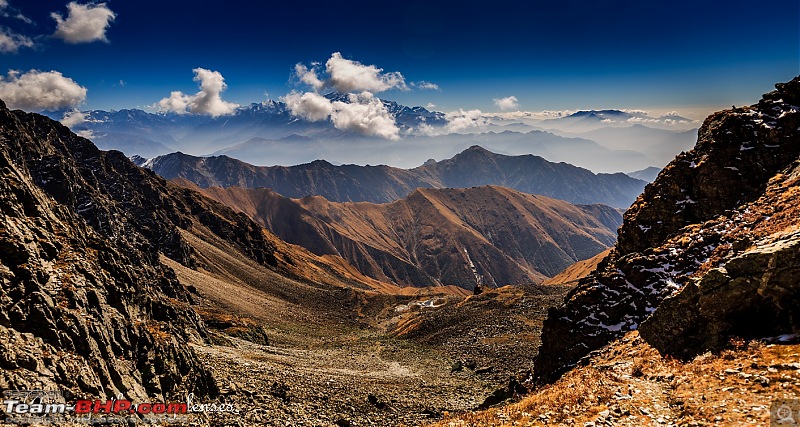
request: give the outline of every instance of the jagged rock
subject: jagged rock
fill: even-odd
[[[757,338],[795,332],[787,329],[793,327],[800,329],[800,285],[796,278],[800,275],[800,231],[787,236],[781,236],[769,243],[758,243],[755,249],[746,252],[728,261],[724,267],[713,269],[701,278],[686,285],[680,292],[664,300],[650,318],[641,325],[640,335],[662,353],[682,358],[689,358],[708,350],[717,350],[726,345],[731,337]]]
[[[778,90],[768,93],[757,105],[714,113],[699,130],[697,147],[676,157],[645,190],[625,215],[616,246],[591,275],[581,280],[576,288],[568,294],[563,305],[550,311],[543,327],[541,348],[535,362],[534,379],[540,383],[553,381],[588,353],[635,329],[657,309],[663,300],[691,282],[693,275],[701,276],[711,268],[718,267],[747,248],[750,231],[769,215],[749,216],[748,205],[755,203],[753,210],[772,211],[776,216],[792,207],[790,203],[775,203],[777,196],[758,202],[771,189],[778,189],[771,180],[792,169],[800,154],[800,108],[797,101],[800,97],[800,76],[788,83],[775,85]],[[743,230],[736,236],[728,231],[738,226]]]
[[[266,239],[262,228],[244,216],[186,189],[171,185],[151,172],[135,166],[119,152],[103,152],[59,123],[39,115],[7,110],[3,105],[0,109],[0,231],[0,345],[0,384],[2,388],[29,389],[48,388],[87,397],[125,396],[136,399],[171,396],[187,392],[200,396],[216,394],[215,382],[187,344],[208,338],[206,327],[191,307],[190,294],[177,280],[174,272],[160,262],[160,253],[190,267],[200,263],[180,232],[201,226],[260,264],[275,265],[274,248]]]

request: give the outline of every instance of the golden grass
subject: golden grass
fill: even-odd
[[[791,365],[800,361],[800,344],[786,345],[766,345],[760,342],[737,341],[719,354],[706,353],[687,363],[664,357],[640,339],[636,331],[604,348],[588,365],[575,368],[555,383],[540,388],[518,402],[477,412],[450,414],[434,425],[439,427],[478,426],[533,426],[548,425],[581,426],[592,421],[600,425],[606,420],[613,425],[644,426],[653,425],[710,426],[769,425],[769,405],[772,400],[780,398],[800,398],[800,370]]]

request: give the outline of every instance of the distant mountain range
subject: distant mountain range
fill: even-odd
[[[628,126],[638,123],[646,123],[657,126],[680,124],[692,124],[693,120],[674,114],[670,114],[657,117],[652,117],[644,111],[629,111],[621,110],[607,109],[605,110],[592,110],[578,111],[565,116],[551,119],[543,120],[539,125],[545,128],[564,128],[566,125],[576,131],[588,131],[602,127]]]
[[[226,156],[198,157],[176,153],[149,159],[134,157],[134,162],[152,170],[167,179],[183,178],[202,188],[215,187],[269,188],[282,195],[293,198],[320,196],[335,202],[362,201],[385,203],[407,197],[415,188],[462,188],[488,185],[505,186],[525,193],[541,195],[580,204],[599,203],[626,209],[642,191],[647,182],[621,174],[596,174],[588,170],[564,163],[553,163],[534,155],[510,156],[496,154],[477,146],[473,146],[450,159],[438,162],[431,160],[416,168],[403,169],[386,166],[335,165],[321,160],[306,164],[288,167],[279,166],[269,167],[254,166]]]
[[[405,286],[430,286],[453,285],[469,289],[481,283],[491,286],[538,282],[559,272],[573,262],[592,257],[615,242],[617,228],[622,222],[621,211],[604,205],[576,205],[542,196],[536,196],[501,187],[485,186],[462,189],[417,189],[404,198],[388,204],[358,203],[333,203],[320,196],[290,199],[264,188],[254,189],[213,187],[200,190],[206,195],[245,213],[287,242],[300,245],[320,256],[333,255],[341,256],[363,273],[378,280]],[[181,179],[176,182],[192,187],[191,183]]]
[[[285,103],[271,100],[238,108],[234,114],[215,118],[203,115],[147,112],[134,109],[114,111],[95,110],[82,112],[70,126],[75,132],[92,140],[102,149],[117,149],[129,156],[136,155],[149,158],[177,151],[202,156],[223,154],[258,165],[294,165],[324,158],[334,163],[385,164],[407,168],[418,166],[428,158],[445,159],[473,145],[480,145],[495,152],[512,155],[535,154],[556,162],[565,162],[600,172],[613,172],[665,165],[675,154],[691,147],[697,136],[691,120],[678,116],[651,117],[644,113],[615,110],[579,111],[567,116],[547,120],[511,119],[486,115],[460,126],[448,127],[448,116],[419,106],[411,107],[387,100],[381,100],[400,130],[401,140],[391,141],[335,128],[329,121],[311,122],[292,115]],[[348,97],[337,92],[325,96],[331,100],[349,102]],[[65,112],[52,112],[51,118],[61,119]]]
[[[357,134],[336,129],[326,122],[310,122],[292,115],[284,102],[271,100],[239,108],[234,115],[214,117],[204,115],[165,113],[151,113],[137,109],[126,109],[115,111],[93,110],[83,112],[83,121],[71,126],[73,131],[107,146],[113,146],[129,155],[137,154],[147,156],[162,154],[177,150],[199,153],[211,153],[256,137],[271,139],[279,139],[294,135],[299,135],[323,139],[364,138]],[[383,101],[386,108],[395,118],[398,127],[407,132],[423,123],[432,126],[441,126],[445,124],[444,114],[430,111],[422,107],[407,107],[392,101]],[[332,93],[325,96],[330,99],[349,102],[346,95]],[[64,112],[48,113],[53,119],[60,120]],[[129,143],[133,137],[138,141],[136,145]]]

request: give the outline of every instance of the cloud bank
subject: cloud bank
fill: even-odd
[[[81,86],[73,80],[56,71],[43,72],[38,70],[31,70],[24,74],[11,70],[6,77],[0,77],[0,99],[4,100],[9,108],[15,108],[30,111],[40,111],[45,110],[52,111],[67,108],[75,107],[86,99],[87,89]]]
[[[109,42],[106,36],[106,31],[112,22],[116,18],[116,14],[107,7],[105,3],[93,4],[79,4],[76,2],[70,2],[67,6],[68,10],[68,14],[66,18],[55,12],[50,15],[57,22],[57,28],[53,36],[71,44],[86,43],[97,41]]]
[[[202,68],[196,68],[192,71],[196,74],[193,80],[200,83],[200,91],[193,95],[187,95],[180,91],[175,91],[171,92],[170,96],[162,99],[155,105],[159,110],[181,114],[191,113],[196,114],[205,114],[214,117],[232,114],[239,105],[237,104],[225,101],[221,98],[221,94],[227,87],[221,74],[217,71],[213,71]]]
[[[447,121],[445,128],[448,133],[456,133],[473,129],[480,129],[484,128],[489,124],[488,120],[481,111],[477,109],[469,110],[458,109],[460,110],[447,113],[445,113],[445,118]]]

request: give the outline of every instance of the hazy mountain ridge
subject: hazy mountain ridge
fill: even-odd
[[[321,197],[289,199],[267,189],[253,189],[213,187],[201,190],[204,194],[246,213],[286,241],[300,245],[319,255],[333,254],[341,256],[365,274],[381,281],[394,282],[404,286],[429,286],[452,285],[472,289],[480,280],[491,286],[537,282],[560,271],[573,262],[594,256],[614,242],[616,229],[622,221],[618,210],[602,205],[575,205],[541,196],[535,196],[500,187],[489,186],[463,189],[418,189],[405,198],[387,204],[355,203],[332,203]],[[474,264],[478,276],[472,271],[470,263]]]
[[[556,162],[562,161],[602,172],[613,172],[664,164],[681,150],[690,148],[693,141],[692,131],[686,131],[693,122],[686,119],[677,120],[650,117],[644,112],[632,113],[618,110],[582,111],[557,119],[533,120],[523,115],[513,119],[502,118],[489,113],[467,122],[451,126],[457,112],[445,114],[420,107],[405,106],[389,100],[382,100],[384,108],[400,130],[400,141],[392,141],[364,135],[354,131],[337,129],[328,121],[311,122],[292,115],[284,102],[271,100],[237,108],[231,115],[215,117],[194,114],[152,113],[134,109],[114,111],[55,112],[49,113],[54,120],[63,117],[75,131],[109,149],[117,149],[129,155],[152,157],[176,151],[202,156],[223,154],[259,165],[292,165],[324,158],[334,163],[387,164],[407,168],[420,164],[428,157],[448,158],[472,145],[480,145],[495,152],[513,155],[534,154]],[[327,99],[349,103],[349,96],[335,92],[325,95]],[[582,117],[583,127],[575,127],[576,117]]]
[[[202,187],[212,186],[254,188],[265,187],[291,198],[319,195],[331,201],[367,201],[375,203],[385,203],[405,197],[416,188],[459,188],[488,185],[499,185],[532,194],[538,194],[580,204],[592,204],[597,203],[626,208],[644,188],[645,182],[620,174],[595,174],[588,170],[563,163],[552,163],[534,155],[518,156],[506,156],[492,153],[478,146],[474,146],[449,160],[429,163],[410,170],[381,166],[333,165],[324,161],[289,167],[258,167],[224,156],[204,158],[175,153],[148,160],[137,158],[137,162],[168,179],[184,178]]]

